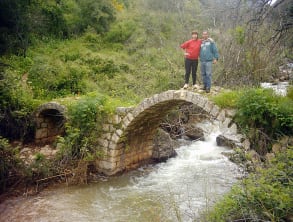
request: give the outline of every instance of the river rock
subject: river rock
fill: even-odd
[[[156,135],[155,136],[154,141],[154,145],[152,157],[155,161],[159,162],[166,161],[168,158],[173,157],[177,155],[175,150],[174,149],[176,142],[173,140],[171,138],[169,134],[160,128],[159,128]]]
[[[184,127],[184,135],[190,139],[193,140],[204,139],[204,132],[202,128],[198,127],[194,124],[186,124]]]
[[[241,140],[240,136],[236,135],[224,134],[220,134],[222,135],[217,136],[216,141],[218,146],[225,146],[230,148],[241,147],[242,147]]]
[[[257,164],[261,162],[261,160],[260,155],[254,150],[252,149],[248,151],[247,154],[247,155],[251,160],[254,164]]]
[[[279,143],[275,143],[274,145],[273,143],[272,150],[274,154],[276,154],[280,152],[282,148],[282,145]]]

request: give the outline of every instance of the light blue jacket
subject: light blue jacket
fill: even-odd
[[[210,38],[206,40],[202,40],[202,42],[200,52],[200,61],[205,62],[213,61],[213,59],[217,59],[217,61],[219,57],[217,48],[214,41]]]

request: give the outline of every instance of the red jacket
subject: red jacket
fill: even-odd
[[[186,58],[194,60],[197,60],[199,56],[200,52],[201,46],[202,41],[199,39],[196,40],[192,39],[183,43],[180,47],[185,50],[186,53],[188,53],[188,55],[186,55]]]

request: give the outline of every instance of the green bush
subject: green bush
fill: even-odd
[[[276,158],[272,160],[270,164],[265,169],[258,169],[255,173],[251,174],[248,178],[243,180],[239,185],[234,186],[230,193],[225,196],[221,201],[217,203],[204,221],[214,222],[237,221],[289,221],[288,217],[292,217],[293,213],[293,201],[292,197],[293,187],[293,147],[288,147],[286,152],[278,154]]]
[[[68,115],[69,113],[69,121],[66,126],[66,135],[63,137],[59,137],[57,146],[61,149],[60,157],[67,160],[71,160],[76,158],[87,159],[92,159],[93,155],[95,155],[96,149],[95,151],[96,140],[99,136],[99,135],[104,117],[105,117],[104,106],[106,102],[106,98],[97,94],[93,93],[89,94],[69,107]]]
[[[237,106],[238,110],[235,119],[242,129],[259,129],[272,139],[276,138],[280,135],[293,135],[293,104],[292,100],[275,95],[272,90],[262,89],[251,89],[244,92],[242,96],[238,99]]]

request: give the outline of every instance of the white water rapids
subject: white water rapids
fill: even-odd
[[[207,136],[206,141],[200,141],[194,142],[189,145],[182,146],[176,150],[178,154],[177,157],[169,159],[167,162],[144,167],[128,173],[89,185],[79,186],[65,187],[50,191],[46,191],[35,197],[13,199],[6,201],[0,205],[0,221],[40,221],[44,222],[51,221],[76,222],[74,221],[87,222],[95,221],[110,222],[118,222],[175,221],[194,221],[195,218],[217,199],[230,189],[233,183],[235,183],[239,174],[237,166],[220,153],[228,149],[216,146],[216,138],[219,129],[206,122],[206,127],[213,128],[213,131]]]

